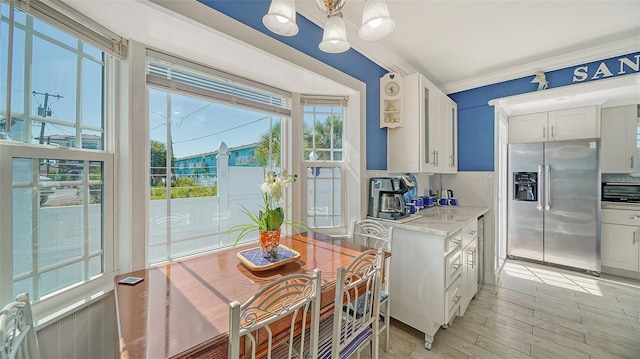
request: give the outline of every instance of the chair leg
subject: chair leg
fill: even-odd
[[[385,317],[385,327],[386,325],[385,332],[385,336],[384,351],[387,352],[389,351],[389,347],[390,327],[390,304],[388,300],[386,304]]]

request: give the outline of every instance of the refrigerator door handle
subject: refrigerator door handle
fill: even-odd
[[[537,210],[542,211],[543,206],[542,204],[541,187],[541,183],[543,167],[542,165],[538,165],[538,172],[537,179],[538,177],[537,186],[537,195],[538,201]]]
[[[550,200],[551,193],[551,189],[550,172],[551,172],[549,163],[545,165],[545,203],[546,201],[545,210],[549,211],[551,207],[551,198]]]

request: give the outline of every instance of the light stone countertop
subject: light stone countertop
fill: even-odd
[[[435,206],[433,207],[424,209],[418,212],[421,216],[403,223],[389,220],[384,220],[384,224],[390,224],[392,227],[432,234],[439,235],[447,237],[461,229],[466,225],[489,211],[487,207],[455,206],[445,207]]]

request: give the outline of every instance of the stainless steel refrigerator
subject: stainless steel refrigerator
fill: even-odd
[[[596,139],[523,144],[509,144],[508,232],[507,247],[509,256],[529,259],[581,269],[598,274],[600,270],[600,177],[598,147],[600,142]]]

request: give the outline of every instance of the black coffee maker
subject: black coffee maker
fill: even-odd
[[[368,216],[374,218],[388,219],[395,220],[404,218],[409,216],[409,209],[404,202],[403,195],[414,187],[415,185],[411,179],[405,176],[400,176],[396,177],[376,177],[370,178],[369,185],[369,197]]]

